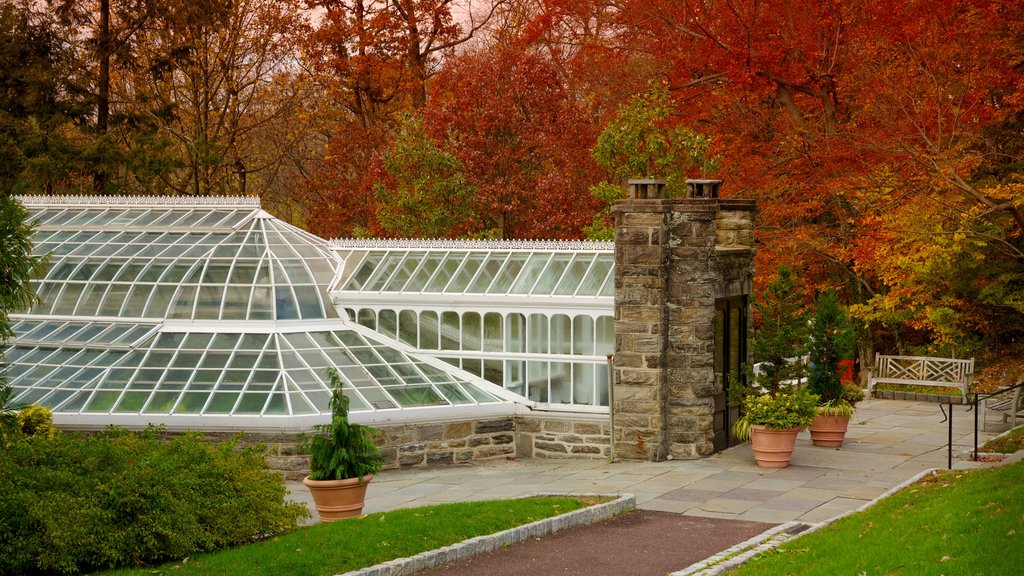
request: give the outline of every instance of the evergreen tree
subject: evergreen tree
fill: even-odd
[[[803,309],[803,292],[798,286],[796,276],[788,266],[781,265],[778,270],[778,279],[767,285],[761,297],[753,306],[760,319],[760,326],[751,342],[755,362],[760,363],[760,373],[757,377],[757,383],[766,388],[773,397],[781,390],[783,381],[797,379],[803,376],[804,367],[799,357],[805,353],[807,333],[806,315]]]

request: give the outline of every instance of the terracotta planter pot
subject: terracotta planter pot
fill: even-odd
[[[338,480],[312,480],[307,476],[302,482],[309,488],[315,507],[322,522],[329,522],[341,519],[359,516],[364,506],[365,495],[368,484],[373,477],[372,475],[367,475],[362,478],[362,482],[357,478]]]
[[[760,425],[751,425],[751,438],[755,459],[759,466],[773,468],[783,468],[789,466],[796,439],[801,427],[780,430],[767,428]]]
[[[840,416],[819,414],[812,422],[809,428],[813,444],[817,446],[835,448],[841,447],[848,429],[850,418],[849,416]]]

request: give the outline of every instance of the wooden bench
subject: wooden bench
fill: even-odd
[[[955,359],[924,357],[877,355],[874,367],[869,368],[868,387],[868,397],[871,397],[874,386],[879,383],[943,387],[954,387],[959,389],[964,403],[968,402],[968,397],[973,377],[974,359]]]
[[[982,430],[986,429],[988,412],[996,412],[1002,414],[1002,422],[1012,421],[1011,428],[1016,428],[1018,417],[1024,418],[1024,393],[1022,393],[1022,389],[1019,387],[1005,393],[987,398],[982,403],[984,410],[982,420]]]

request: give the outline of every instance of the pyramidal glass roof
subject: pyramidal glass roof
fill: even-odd
[[[330,245],[345,262],[334,291],[368,294],[394,293],[458,295],[496,297],[570,297],[577,303],[586,298],[612,298],[614,290],[614,244],[605,242],[374,240],[340,239],[331,241]]]
[[[329,411],[329,369],[336,369],[347,391],[354,421],[381,422],[511,413],[514,401],[529,402],[486,381],[341,318],[327,296],[327,288],[341,272],[342,261],[323,240],[280,221],[260,209],[258,198],[20,197],[36,221],[35,253],[48,255],[46,274],[34,282],[43,302],[26,313],[13,315],[15,336],[4,352],[8,378],[18,403],[39,403],[53,409],[58,423],[88,425],[165,423],[170,426],[243,429],[295,429],[324,421]]]

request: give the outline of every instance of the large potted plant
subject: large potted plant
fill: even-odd
[[[810,366],[808,385],[810,391],[819,397],[818,415],[810,424],[812,443],[817,446],[838,448],[842,445],[857,400],[864,396],[853,386],[844,387],[839,370],[842,358],[852,353],[854,332],[835,291],[830,289],[817,296],[809,331],[809,352]]]
[[[309,452],[311,473],[302,481],[310,490],[320,521],[327,522],[360,515],[363,508],[368,484],[383,465],[383,459],[373,439],[377,432],[374,428],[350,423],[348,419],[349,399],[343,394],[341,379],[336,370],[330,369],[329,374],[333,390],[330,405],[332,417],[331,423],[317,426],[313,435],[307,438],[304,447]]]
[[[801,358],[806,340],[806,320],[802,310],[803,299],[793,272],[787,266],[780,266],[777,280],[767,285],[761,299],[753,304],[760,320],[760,325],[751,343],[757,369],[748,372],[748,378],[754,382],[750,387],[737,387],[742,397],[742,414],[733,427],[734,434],[741,440],[751,439],[756,462],[762,467],[785,467],[789,465],[798,433],[811,422],[816,414],[817,397],[799,385],[805,370]]]

